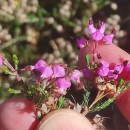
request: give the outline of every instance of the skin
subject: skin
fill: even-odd
[[[110,65],[112,67],[113,65],[122,63],[124,60],[128,60],[130,59],[130,55],[126,52],[120,48],[113,44],[110,45],[102,43],[101,41],[98,45],[97,49],[97,53],[101,53],[99,54],[101,55],[103,60],[107,61]],[[92,48],[94,48],[94,44],[90,42],[88,46],[90,47],[86,47],[80,50],[79,54],[79,58],[78,59],[80,68],[84,68],[86,67],[85,56],[86,52],[90,52],[88,53],[92,54]]]
[[[0,105],[0,130],[35,130],[39,122],[39,121],[36,117],[36,112],[34,106],[34,104],[26,99],[22,98],[12,98],[5,101],[5,102]]]
[[[43,119],[40,123],[37,129],[38,130],[94,130],[93,126],[92,125],[89,120],[79,113],[73,110],[67,109],[63,109],[61,110],[57,110],[50,113],[44,118]]]
[[[107,61],[110,65],[110,69],[111,68],[116,64],[120,64],[124,62],[123,61],[127,60],[130,61],[130,55],[126,52],[115,45],[114,44],[108,45],[101,42],[99,42],[97,49],[97,53],[101,53],[99,54],[101,55],[103,60]],[[128,121],[130,122],[130,108],[129,110],[130,106],[130,88],[128,88],[128,89],[119,95],[115,101],[115,102],[120,110]],[[89,41],[89,43],[87,47],[81,49],[79,53],[79,65],[81,69],[86,68],[86,66],[85,57],[86,53],[90,53],[91,55],[91,61],[92,59],[92,55],[93,57],[92,50],[94,47],[94,45],[92,41]],[[130,74],[125,71],[123,71],[122,75],[124,76],[125,80],[130,81]]]
[[[26,99],[22,98],[12,98],[5,101],[5,102],[0,105],[0,130],[36,130],[36,127],[37,129],[38,130],[94,130],[92,125],[89,120],[79,113],[73,110],[68,109],[58,110],[52,112],[48,114],[44,117],[40,123],[39,122],[39,121],[36,117],[36,112],[34,106],[34,104]],[[37,124],[39,123],[39,125]],[[38,129],[37,127],[38,126]]]

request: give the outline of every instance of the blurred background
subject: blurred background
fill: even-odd
[[[91,16],[96,23],[100,20],[106,23],[107,27],[107,32],[105,33],[110,33],[113,28],[115,28],[118,30],[115,37],[113,42],[128,52],[130,52],[130,23],[130,0],[69,0],[10,0],[0,0],[0,49],[4,54],[9,61],[12,62],[12,58],[13,54],[17,55],[19,59],[19,66],[20,68],[26,65],[30,65],[35,63],[39,58],[43,58],[49,63],[62,63],[62,62],[66,63],[70,66],[78,65],[77,59],[78,49],[76,45],[75,38],[84,36],[88,38],[88,34],[86,32],[86,28],[88,24],[88,20],[89,20]],[[0,76],[0,99],[7,96],[5,92],[11,87],[18,86],[13,81],[14,77],[6,75],[2,73]]]

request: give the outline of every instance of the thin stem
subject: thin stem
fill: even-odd
[[[85,109],[82,114],[85,116],[89,113],[89,110],[86,106]]]
[[[93,42],[94,47],[92,48],[94,48],[92,52],[93,55],[92,60],[91,66],[94,67],[95,59],[95,55],[97,50],[98,44],[98,42],[96,41],[94,42],[93,40],[94,44]]]
[[[85,116],[91,111],[90,109],[101,99],[105,96],[107,95],[103,93],[105,92],[103,91],[98,91],[98,93],[95,99],[89,107],[90,108],[86,107],[85,108],[85,109],[82,114]]]
[[[18,37],[6,42],[1,45],[0,46],[0,50],[2,50],[18,42],[20,42],[26,40],[27,37],[25,36],[20,36],[22,37]]]
[[[89,110],[101,99],[105,96],[104,93],[104,91],[98,91],[98,93],[95,99],[89,107]]]
[[[4,58],[4,64],[13,72],[19,82],[20,81],[23,79],[19,76],[18,72],[11,66],[11,64],[6,60],[8,59]]]

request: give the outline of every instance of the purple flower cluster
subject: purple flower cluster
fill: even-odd
[[[109,69],[109,63],[108,63],[105,61],[101,60],[98,67],[97,72],[99,76],[103,77],[107,76],[109,78],[117,79],[119,74],[121,74],[122,70],[123,72],[124,66],[123,64],[115,65],[113,69]]]
[[[90,35],[92,40],[99,41],[101,40],[107,44],[112,44],[113,36],[114,38],[115,31],[111,31],[113,32],[110,34],[105,35],[104,33],[106,28],[106,27],[105,23],[104,23],[100,21],[99,22],[97,28],[95,28],[92,20],[90,20],[89,23],[88,29],[87,30]]]
[[[89,20],[89,24],[87,30],[87,31],[90,36],[90,39],[97,42],[100,41],[102,41],[107,44],[112,44],[113,37],[115,36],[115,30],[113,30],[111,34],[105,34],[105,31],[106,27],[105,23],[100,21],[99,20],[98,25],[99,26],[95,27],[92,19]],[[86,38],[84,37],[77,39],[77,41],[76,42],[79,48],[84,48],[86,44],[87,43],[88,43]]]
[[[53,66],[47,64],[44,60],[40,59],[32,68],[40,72],[41,74],[41,78],[43,78],[43,79],[52,77],[55,78],[64,77],[65,75],[65,70],[63,66],[56,64]]]
[[[71,81],[77,81],[75,82],[80,83],[81,72],[80,71],[76,69],[72,70],[65,65],[63,64],[57,64],[51,65],[47,64],[44,60],[40,59],[41,60],[38,60],[36,64],[33,66],[31,66],[25,67],[25,71],[27,67],[28,70],[32,70],[32,71],[34,70],[39,72],[40,74],[40,79],[45,80],[47,79],[49,81],[50,79],[54,81],[56,86],[59,88],[59,92],[66,91],[69,87],[70,89],[71,83]],[[51,85],[51,82],[50,83]]]

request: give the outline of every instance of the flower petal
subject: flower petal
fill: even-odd
[[[82,37],[82,38],[76,40],[77,44],[79,48],[83,48],[84,47],[86,42],[87,42],[86,38]]]
[[[87,68],[86,68],[82,70],[85,77],[85,78],[89,78],[93,75],[91,75],[91,71]]]
[[[93,20],[91,19],[89,20],[89,24],[87,30],[87,31],[90,35],[94,33],[96,30],[95,26],[94,28]]]
[[[96,29],[92,23],[90,26],[89,24],[87,31],[90,35],[94,33],[96,30]]]
[[[115,69],[118,73],[119,74],[123,71],[124,67],[121,63],[120,65],[116,65],[114,68],[114,71]]]
[[[99,62],[103,65],[101,66],[109,67],[109,63],[103,60],[102,60]]]
[[[42,67],[40,70],[42,74],[41,77],[44,78],[50,78],[52,76],[53,72],[53,70],[51,66],[44,66],[46,67]]]
[[[74,70],[70,75],[70,77],[69,75],[70,80],[74,80],[78,82],[80,82],[80,80],[81,72],[78,70]]]
[[[108,78],[112,78],[117,79],[118,78],[118,74],[114,74],[114,70],[110,70],[108,73]]]
[[[56,82],[57,85],[60,89],[65,90],[71,86],[71,82],[65,78],[59,78]]]
[[[105,35],[103,38],[103,42],[105,42],[107,44],[112,44],[112,39],[113,41],[114,34],[108,34],[110,35]]]
[[[63,67],[59,65],[54,65],[53,70],[53,76],[56,78],[65,76],[65,71],[64,67]]]
[[[108,67],[104,66],[100,67],[98,69],[98,75],[102,77],[104,77],[108,75],[109,69]]]
[[[130,63],[126,63],[128,64],[125,66],[126,71],[130,72]]]
[[[0,66],[2,66],[3,62],[3,60],[0,56]]]
[[[40,72],[43,70],[41,69],[47,65],[45,61],[41,59],[39,60],[38,61],[35,65],[35,69]]]
[[[99,29],[102,34],[104,34],[106,26],[105,23],[101,22],[100,29]]]
[[[104,34],[101,33],[99,29],[98,29],[91,35],[93,40],[98,41],[99,41],[103,38]]]

